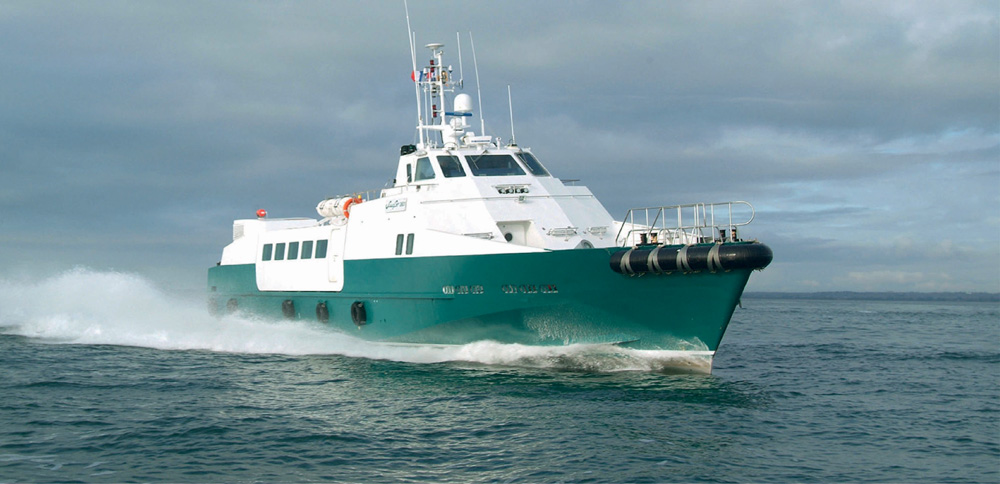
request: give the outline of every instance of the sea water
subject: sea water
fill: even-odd
[[[693,482],[996,482],[1000,479],[1000,306],[996,303],[950,303],[747,299],[737,312],[710,369],[704,359],[667,351],[636,351],[611,346],[531,347],[483,342],[458,347],[389,345],[365,342],[314,323],[208,316],[203,298],[172,295],[140,276],[79,269],[39,281],[0,279],[0,482]]]

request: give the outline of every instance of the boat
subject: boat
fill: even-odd
[[[744,201],[642,207],[629,210],[621,220],[615,220],[587,187],[553,176],[532,150],[517,145],[502,139],[474,131],[472,95],[459,93],[464,83],[444,61],[443,44],[433,43],[427,63],[418,69],[414,53],[412,75],[417,107],[416,143],[401,145],[394,180],[384,188],[324,198],[316,207],[319,218],[270,218],[264,210],[233,223],[232,241],[223,248],[221,260],[208,270],[208,307],[214,314],[244,313],[270,318],[310,320],[362,339],[404,344],[460,345],[484,340],[527,345],[609,344],[644,350],[676,350],[711,356],[716,352],[752,272],[768,266],[773,251],[760,241],[741,239],[755,212],[751,204]]]

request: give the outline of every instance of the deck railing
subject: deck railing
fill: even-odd
[[[709,242],[731,242],[739,240],[737,227],[748,225],[754,219],[755,213],[753,206],[747,201],[731,201],[715,203],[700,203],[681,205],[629,209],[621,224],[616,239],[620,246],[631,246],[653,244],[682,245]]]

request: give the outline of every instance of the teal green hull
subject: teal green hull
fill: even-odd
[[[462,344],[483,340],[532,345],[559,345],[579,343],[619,343],[642,349],[717,350],[752,270],[740,269],[732,271],[629,275],[618,274],[609,268],[609,255],[623,249],[580,249],[540,253],[356,260],[345,261],[345,285],[341,292],[267,292],[257,290],[255,268],[253,264],[216,266],[209,270],[210,309],[217,314],[237,310],[266,317],[317,320],[317,305],[325,302],[327,325],[367,340],[432,344]],[[366,324],[357,325],[352,317],[351,305],[358,301],[364,303]]]

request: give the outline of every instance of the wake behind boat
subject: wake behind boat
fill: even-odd
[[[443,44],[428,44],[431,59],[419,70],[414,59],[413,80],[417,87],[418,143],[403,145],[391,188],[325,199],[316,206],[320,218],[273,219],[261,210],[256,218],[234,221],[232,242],[224,248],[220,263],[208,270],[209,308],[216,313],[243,311],[269,317],[312,319],[364,339],[419,344],[463,344],[483,340],[531,345],[563,345],[579,343],[613,343],[641,349],[685,350],[715,353],[752,271],[769,265],[773,254],[765,244],[739,239],[742,228],[754,219],[749,202],[704,203],[631,209],[621,221],[616,221],[587,188],[556,179],[530,150],[471,130],[472,98],[467,94],[452,95],[463,85],[443,62]]]

